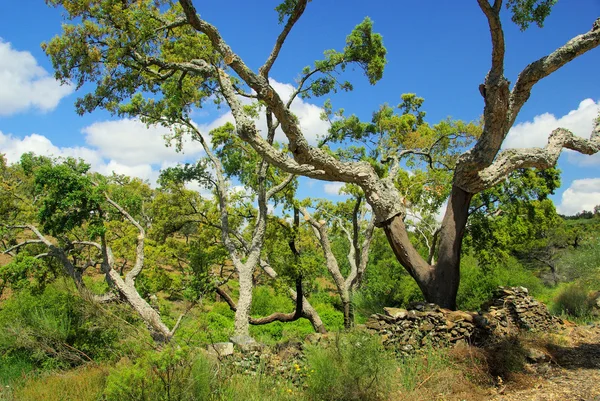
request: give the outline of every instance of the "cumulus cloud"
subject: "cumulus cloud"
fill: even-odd
[[[302,131],[309,144],[315,145],[319,136],[325,134],[329,127],[329,123],[320,119],[321,114],[323,110],[319,106],[309,103],[298,97],[297,96],[291,106],[291,111],[298,117]],[[213,129],[223,125],[227,122],[235,123],[232,115],[229,110],[210,123],[201,126],[202,132],[207,133]],[[287,101],[295,89],[292,85],[278,82],[270,78],[271,84],[283,101]],[[267,126],[265,117],[262,113],[256,123],[257,129],[266,137]],[[276,133],[275,140],[281,143],[287,142],[282,130],[279,127]],[[243,103],[248,104],[248,99],[240,98]]]
[[[340,182],[332,182],[328,183],[324,183],[323,188],[325,193],[331,195],[339,195],[339,193],[342,188],[345,184]]]
[[[98,153],[91,149],[83,147],[67,147],[59,148],[53,144],[49,139],[42,135],[32,134],[20,139],[9,134],[5,134],[0,131],[0,148],[5,155],[9,163],[13,163],[18,161],[23,153],[32,152],[38,155],[82,158],[92,165],[98,166],[102,163],[102,159]]]
[[[600,178],[588,178],[586,179],[582,179],[574,180],[570,186],[562,195],[561,202],[557,207],[558,212],[565,215],[573,215],[584,210],[592,211],[595,206],[600,204]]]
[[[152,164],[182,161],[185,157],[198,156],[202,151],[202,147],[198,142],[192,141],[189,136],[184,138],[183,153],[176,151],[175,147],[166,147],[165,136],[171,135],[171,131],[167,128],[159,126],[148,126],[136,119],[122,119],[97,122],[81,130],[85,136],[86,143],[97,149],[102,157],[111,159],[123,165],[132,166],[143,164]]]
[[[163,136],[170,133],[167,129],[156,127],[147,128],[144,124],[136,120],[119,120],[95,123],[83,129],[89,147],[59,147],[53,144],[47,137],[37,134],[33,134],[20,138],[0,132],[0,151],[5,154],[8,162],[13,163],[18,161],[23,153],[30,152],[40,155],[55,157],[70,157],[81,158],[91,165],[92,170],[107,175],[114,173],[137,177],[149,181],[152,185],[156,182],[160,169],[173,166],[180,162],[196,159],[202,152],[201,146],[188,138],[184,138],[184,148],[187,153],[179,153],[172,147],[166,147]]]
[[[43,68],[39,65],[31,53],[27,51],[19,51],[13,48],[10,42],[5,42],[0,37],[0,116],[7,116],[32,109],[37,109],[43,112],[51,111],[56,107],[62,98],[73,92],[74,88],[70,85],[62,85]]]
[[[550,113],[546,113],[534,117],[532,121],[520,123],[514,126],[509,132],[503,146],[505,148],[544,147],[547,143],[550,133],[557,128],[566,128],[578,136],[589,138],[592,131],[593,122],[598,115],[600,108],[600,101],[595,101],[591,99],[586,99],[579,103],[578,108],[559,118]],[[578,164],[583,165],[600,164],[600,155],[590,156],[582,155],[576,152],[568,151],[569,161]]]

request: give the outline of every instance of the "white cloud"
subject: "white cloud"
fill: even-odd
[[[345,184],[340,182],[332,182],[328,183],[324,183],[323,188],[325,193],[331,195],[339,195],[339,193],[342,188]]]
[[[548,112],[534,117],[533,121],[523,122],[514,126],[509,132],[503,146],[505,148],[544,147],[547,143],[550,133],[555,129],[561,127],[569,130],[579,137],[589,138],[591,134],[593,122],[598,115],[600,108],[600,101],[595,102],[593,99],[586,99],[581,102],[576,110],[572,110],[566,115],[558,118]],[[569,161],[583,165],[600,164],[600,155],[591,156],[580,155],[579,153],[569,151]]]
[[[37,134],[33,134],[20,138],[0,132],[0,153],[5,153],[8,163],[17,163],[23,153],[32,152],[38,155],[53,157],[70,157],[81,158],[91,165],[91,169],[106,175],[114,173],[137,177],[149,181],[152,185],[156,182],[160,169],[173,166],[180,162],[185,161],[189,154],[178,153],[172,148],[167,148],[163,145],[166,150],[158,149],[155,128],[149,130],[149,139],[145,142],[140,135],[144,133],[139,128],[130,132],[114,130],[119,136],[107,129],[111,127],[121,128],[130,124],[117,121],[113,124],[105,124],[96,133],[105,132],[107,136],[115,140],[113,147],[109,147],[110,141],[97,141],[98,147],[59,147],[53,144],[47,137]],[[138,152],[132,147],[135,139],[139,140],[140,146],[146,153]],[[201,152],[194,145],[188,144],[196,155]]]
[[[297,96],[291,106],[291,111],[298,117],[302,131],[309,144],[316,145],[318,136],[324,135],[329,127],[329,123],[320,119],[320,116],[323,110],[318,106],[308,103]],[[209,131],[220,126],[228,122],[235,123],[232,114],[228,111],[220,116],[215,120],[207,124],[201,126],[202,132],[208,134]],[[278,82],[270,78],[270,82],[272,86],[285,103],[290,96],[295,88],[291,85]],[[256,128],[266,137],[267,128],[266,119],[263,112],[256,122]],[[276,133],[275,140],[281,143],[288,143],[280,127]],[[247,98],[240,98],[240,101],[245,104],[249,103]]]
[[[82,158],[91,164],[97,166],[102,163],[100,155],[95,151],[91,149],[83,147],[70,147],[58,148],[47,138],[41,135],[35,134],[28,135],[23,138],[17,138],[9,134],[3,134],[0,130],[0,149],[6,156],[8,162],[13,163],[18,161],[23,153],[32,152],[38,155]]]
[[[582,179],[574,180],[571,185],[562,195],[561,202],[557,207],[558,212],[565,215],[573,215],[584,210],[592,211],[595,206],[600,204],[600,178],[588,178],[586,179]]]
[[[9,42],[4,42],[0,37],[0,116],[9,116],[32,108],[45,112],[53,110],[62,98],[73,92],[74,88],[70,85],[62,85],[43,68],[39,66],[36,60],[30,52],[14,50]]]
[[[174,146],[167,147],[165,137],[173,134],[168,128],[157,126],[148,127],[138,119],[123,119],[108,121],[96,122],[82,130],[86,138],[87,143],[98,150],[102,157],[112,159],[125,166],[135,166],[141,164],[159,164],[165,162],[174,162],[181,161],[190,156],[197,156],[203,151],[200,143],[191,140],[189,136],[184,137],[183,152],[177,152]]]

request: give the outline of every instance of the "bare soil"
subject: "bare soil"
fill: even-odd
[[[492,391],[493,395],[489,400],[506,401],[542,401],[550,400],[573,401],[600,401],[600,326],[574,326],[566,328],[559,338],[562,338],[561,345],[546,344],[545,351],[550,358],[549,362],[534,364],[526,366],[526,372],[522,374],[513,382],[504,385],[500,383]]]

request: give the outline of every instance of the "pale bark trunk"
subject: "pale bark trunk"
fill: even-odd
[[[238,271],[239,281],[239,298],[237,304],[237,308],[235,316],[235,321],[234,325],[235,329],[235,335],[242,336],[249,336],[249,325],[250,311],[252,300],[253,277],[251,269],[243,269]]]
[[[350,291],[346,290],[341,292],[340,294],[342,302],[344,318],[344,328],[349,329],[354,325],[353,316],[353,311],[351,295]]]

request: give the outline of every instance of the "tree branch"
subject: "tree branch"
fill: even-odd
[[[591,155],[600,151],[600,124],[596,123],[592,134],[589,140],[576,136],[569,131],[563,128],[555,129],[551,134],[546,147],[541,148],[508,149],[501,152],[493,163],[479,173],[480,181],[476,187],[469,188],[470,192],[474,193],[493,186],[505,178],[508,174],[517,169],[534,167],[540,169],[547,169],[555,165],[561,153],[563,148],[573,150],[584,154]]]
[[[524,103],[528,100],[533,86],[538,82],[574,59],[592,49],[600,45],[600,17],[595,22],[591,30],[584,34],[579,35],[568,41],[567,43],[550,54],[530,64],[520,73],[512,91],[510,95],[510,119],[512,125]]]
[[[282,31],[279,35],[272,51],[265,63],[261,68],[260,66],[259,72],[264,78],[268,79],[268,75],[273,64],[277,58],[284,42],[292,28],[302,15],[305,10],[307,4],[307,0],[301,0],[297,2],[297,3],[291,15],[288,19]]]
[[[500,13],[501,1],[496,1],[493,7],[490,5],[489,0],[478,0],[479,5],[486,16],[488,23],[492,41],[492,61],[490,70],[486,81],[489,81],[493,85],[504,76],[504,60],[505,48],[504,35],[500,19]]]
[[[137,228],[139,233],[137,237],[136,258],[134,266],[127,274],[124,281],[129,285],[133,286],[135,284],[135,280],[142,270],[144,266],[144,253],[145,231],[139,222],[130,215],[127,211],[114,201],[105,193],[105,197],[110,204],[115,208],[128,220]]]

